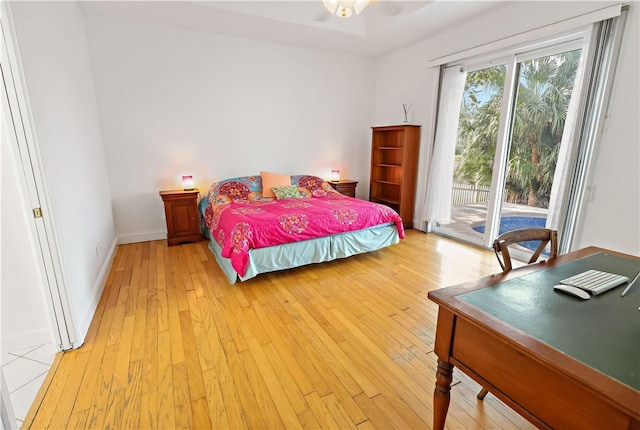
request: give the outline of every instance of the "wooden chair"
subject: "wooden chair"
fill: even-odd
[[[558,255],[557,246],[557,231],[543,228],[527,228],[506,232],[495,239],[493,245],[494,250],[503,272],[509,272],[512,268],[511,256],[509,250],[510,245],[516,244],[528,241],[540,241],[540,243],[528,262],[528,264],[536,262],[545,248],[550,242],[550,258],[554,258]]]
[[[527,228],[505,232],[494,240],[493,247],[494,251],[504,273],[512,270],[512,262],[508,246],[529,241],[540,241],[539,245],[531,257],[527,264],[536,262],[548,244],[550,244],[550,258],[555,258],[558,254],[558,244],[557,231],[543,228]],[[484,386],[477,396],[477,399],[483,400],[488,391]]]

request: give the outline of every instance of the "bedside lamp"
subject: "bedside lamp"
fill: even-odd
[[[340,170],[338,169],[332,169],[331,172],[331,180],[334,181],[339,181],[340,179]]]
[[[194,182],[192,175],[184,175],[186,176],[182,176],[182,180],[183,190],[185,191],[189,191],[194,190],[195,187]]]

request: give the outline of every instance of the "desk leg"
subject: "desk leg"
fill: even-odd
[[[436,384],[434,392],[434,430],[443,430],[450,401],[450,394],[453,369],[454,365],[441,361],[439,358],[437,361]]]

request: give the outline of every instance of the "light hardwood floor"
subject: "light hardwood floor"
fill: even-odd
[[[437,308],[427,297],[428,291],[500,271],[493,253],[411,229],[400,244],[382,250],[337,261],[263,275],[246,282],[229,285],[204,242],[167,248],[165,240],[119,246],[105,289],[84,345],[79,349],[59,354],[26,420],[24,427],[112,429],[236,428],[431,429],[436,360],[433,349]],[[447,426],[455,429],[533,428],[530,424],[489,394],[483,403],[475,399],[479,386],[456,369]]]

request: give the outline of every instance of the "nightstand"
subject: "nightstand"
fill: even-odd
[[[340,180],[338,181],[328,181],[329,184],[337,191],[342,194],[346,196],[353,197],[355,198],[355,192],[358,181],[348,180]]]
[[[168,246],[172,246],[187,242],[197,242],[204,239],[201,233],[197,204],[197,200],[199,193],[198,188],[190,191],[175,190],[161,191],[159,193],[164,203],[167,231],[167,238]]]

